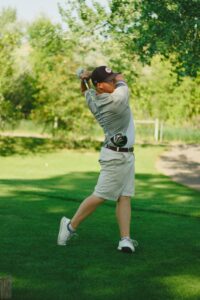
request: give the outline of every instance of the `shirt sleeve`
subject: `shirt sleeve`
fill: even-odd
[[[96,106],[94,102],[94,98],[96,98],[96,91],[93,89],[88,89],[90,90],[86,90],[85,93],[86,102],[88,106],[92,113],[95,113],[96,111]]]
[[[125,86],[128,87],[125,81],[121,80],[119,81],[117,81],[116,85],[116,89],[117,88],[121,86]]]
[[[114,91],[111,95],[112,95],[113,101],[114,102],[116,106],[121,105],[127,105],[129,100],[129,90],[127,84],[123,81],[119,81],[116,83],[116,87]]]

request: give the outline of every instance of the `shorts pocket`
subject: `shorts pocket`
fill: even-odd
[[[123,161],[123,153],[119,152],[116,152],[114,151],[103,147],[101,150],[99,160],[99,162],[104,161],[115,161],[120,160],[118,161]]]

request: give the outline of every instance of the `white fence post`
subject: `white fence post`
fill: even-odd
[[[154,120],[135,120],[135,124],[153,124],[154,126],[154,139],[157,143],[159,140],[159,136],[161,141],[162,140],[163,128],[163,122],[159,122],[159,119],[157,118]],[[160,127],[159,129],[159,125],[160,123]],[[159,135],[160,132],[160,137]]]
[[[163,138],[163,128],[164,126],[162,121],[160,124],[160,137],[159,141],[162,142]]]
[[[58,117],[56,115],[54,118],[54,123],[53,128],[56,129],[58,128]]]

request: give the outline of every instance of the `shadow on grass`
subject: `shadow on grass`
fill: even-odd
[[[158,300],[162,299],[173,300],[197,300],[200,294],[198,280],[200,268],[196,262],[199,255],[200,240],[199,221],[195,218],[181,218],[178,214],[191,216],[200,211],[198,193],[169,181],[167,177],[158,175],[138,174],[137,179],[137,196],[133,204],[133,214],[135,238],[139,240],[140,246],[134,256],[124,255],[116,251],[118,235],[114,213],[114,202],[108,202],[100,207],[79,229],[80,238],[71,241],[69,247],[56,247],[56,240],[59,220],[62,215],[72,216],[81,200],[91,192],[98,176],[97,172],[87,172],[85,173],[72,173],[40,180],[1,180],[1,193],[5,195],[0,198],[0,238],[1,242],[0,253],[0,273],[12,275],[14,279],[13,299],[19,300],[26,299],[32,300],[39,299],[60,299],[79,300],[108,299],[116,300],[121,299]]]
[[[158,174],[136,174],[136,195],[133,204],[133,209],[154,211],[158,212],[200,217],[200,213],[199,192],[192,190],[169,180],[166,176]],[[0,180],[0,185],[9,192],[12,196],[21,197],[25,195],[38,195],[42,197],[54,198],[66,201],[79,202],[92,193],[98,178],[99,173],[95,172],[73,172],[71,173],[44,179],[4,179]],[[106,202],[107,206],[114,202]]]
[[[64,148],[71,149],[84,149],[88,150],[89,149],[98,150],[101,148],[102,142],[89,138],[85,138],[74,140],[70,138],[50,138],[32,137],[4,136],[0,136],[0,156],[24,155],[33,154],[44,153],[55,152],[55,150],[64,149]],[[139,145],[143,148],[148,148],[149,146],[157,148],[158,146],[157,144],[144,143]],[[164,148],[167,146],[163,144],[159,144],[159,146]]]
[[[102,144],[98,141],[94,141],[91,139],[74,140],[61,138],[57,139],[28,137],[6,137],[0,136],[0,156],[9,156],[17,154],[23,155],[54,152],[57,150],[66,148],[71,149],[92,149],[99,150]]]

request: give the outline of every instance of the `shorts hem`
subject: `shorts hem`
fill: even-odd
[[[124,193],[126,194],[122,194],[118,197],[123,196],[130,197],[134,197],[135,195],[135,193],[130,194]]]
[[[99,197],[105,200],[111,201],[115,201],[115,202],[119,199],[115,197],[111,197],[104,194],[104,195],[95,191],[94,193],[93,191],[93,195],[97,197]]]

